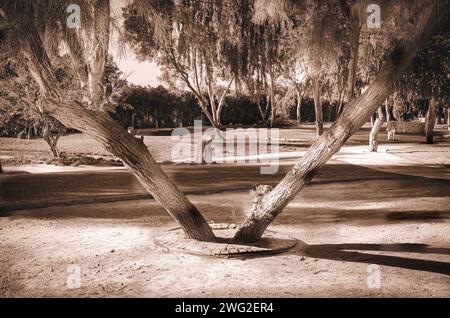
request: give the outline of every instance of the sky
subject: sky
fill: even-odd
[[[131,51],[129,53],[127,52],[126,56],[121,58],[119,57],[115,57],[115,60],[121,70],[125,75],[129,83],[137,85],[146,86],[148,85],[153,86],[157,86],[161,84],[157,77],[160,75],[160,71],[158,65],[154,63],[146,62],[141,62],[137,60],[134,55]]]
[[[146,86],[148,85],[153,86],[158,86],[162,82],[157,79],[160,74],[160,70],[157,64],[152,62],[142,62],[138,61],[131,49],[126,51],[125,54],[119,55],[116,49],[112,47],[111,52],[118,66],[125,75],[129,83],[137,85]],[[112,9],[116,17],[121,21],[121,7],[127,2],[122,0],[112,0]]]

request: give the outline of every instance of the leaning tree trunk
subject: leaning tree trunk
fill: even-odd
[[[317,75],[316,75],[311,78],[313,91],[314,103],[315,109],[316,131],[318,136],[322,135],[323,133],[323,118],[322,103],[320,95],[320,85],[319,80]]]
[[[449,8],[444,2],[440,2],[439,10],[432,10],[424,11],[418,24],[418,31],[410,42],[400,41],[396,44],[393,51],[387,56],[384,64],[373,82],[365,92],[346,107],[340,118],[321,136],[316,140],[303,157],[273,190],[268,186],[260,187],[260,191],[254,201],[252,208],[234,238],[235,242],[253,242],[259,240],[267,227],[297,194],[304,187],[309,184],[319,170],[345,143],[352,134],[361,128],[370,116],[393,90],[394,84],[409,65],[417,52],[438,28],[441,19],[448,16]],[[436,9],[436,4],[431,7]]]
[[[372,152],[377,152],[378,146],[378,134],[385,120],[384,112],[383,111],[383,107],[379,107],[377,112],[378,116],[373,126],[369,135],[369,151]]]
[[[76,102],[72,104],[60,104],[53,113],[58,120],[65,125],[76,129],[91,136],[102,145],[111,153],[120,158],[128,169],[133,173],[143,186],[165,209],[180,225],[189,238],[205,241],[214,241],[215,237],[209,225],[197,209],[185,196],[168,177],[151,155],[144,143],[129,134],[106,113],[87,110]]]
[[[84,108],[80,102],[68,102],[63,99],[64,94],[60,89],[50,60],[45,50],[40,36],[33,23],[27,23],[24,27],[21,40],[22,46],[22,52],[32,75],[35,79],[46,102],[46,109],[42,111],[50,114],[67,127],[76,129],[91,136],[113,154],[122,160],[129,170],[133,173],[143,186],[165,209],[179,224],[189,238],[205,241],[216,241],[215,236],[211,228],[197,209],[176,186],[169,178],[153,158],[145,145],[127,132],[104,111],[94,111]]]
[[[426,118],[425,131],[426,139],[426,143],[431,144],[433,144],[434,140],[433,139],[433,132],[435,124],[436,118],[436,102],[435,98],[431,98],[429,102],[428,111],[427,109]]]

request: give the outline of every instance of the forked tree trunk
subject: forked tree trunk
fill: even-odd
[[[57,143],[59,139],[60,135],[53,135],[52,133],[48,133],[44,135],[43,138],[47,143],[49,145],[53,158],[59,158],[60,156],[60,152],[57,146]]]
[[[378,146],[378,134],[385,120],[384,112],[383,111],[383,107],[379,107],[378,111],[377,112],[378,117],[377,117],[369,135],[369,151],[372,152],[377,152]]]
[[[434,140],[433,132],[436,120],[436,102],[435,98],[430,98],[428,109],[426,115],[425,131],[426,139],[426,143],[431,144],[433,144]]]
[[[320,83],[318,77],[316,75],[311,78],[312,83],[313,95],[314,99],[315,113],[316,131],[318,136],[322,135],[323,133],[323,118],[322,103],[320,93]]]
[[[365,92],[346,107],[340,118],[321,136],[316,140],[303,157],[272,191],[268,185],[263,193],[259,195],[247,217],[234,237],[235,242],[254,242],[260,239],[267,227],[298,193],[304,187],[309,184],[319,170],[345,143],[352,134],[361,128],[371,115],[392,91],[395,83],[413,59],[417,52],[438,28],[440,19],[448,16],[449,9],[445,2],[440,2],[439,9],[424,11],[418,24],[417,34],[409,42],[399,41],[392,52],[387,56],[384,64],[373,82]],[[432,8],[436,9],[436,3]]]

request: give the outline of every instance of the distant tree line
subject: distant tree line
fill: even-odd
[[[197,97],[191,91],[176,91],[161,85],[157,87],[145,87],[132,85],[126,92],[120,105],[112,116],[125,128],[131,127],[138,128],[170,128],[192,126],[195,120],[203,120],[206,126],[210,122],[203,112]],[[253,125],[264,126],[259,111],[258,105],[254,98],[245,94],[229,93],[223,98],[223,108],[220,115],[220,120],[223,125]],[[277,95],[279,112],[274,123],[279,126],[288,121],[297,119],[297,97],[288,90]],[[302,99],[301,117],[304,122],[315,122],[314,100],[307,96]],[[324,101],[323,106],[324,118],[328,121],[334,121],[338,116],[338,106],[337,101]],[[264,106],[271,101],[265,96],[261,96],[259,103]]]

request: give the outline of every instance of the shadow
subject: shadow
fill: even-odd
[[[425,205],[413,208],[405,203],[414,195],[423,198],[449,198],[450,180],[425,178],[378,171],[358,166],[331,162],[325,166],[311,184],[299,193],[297,197],[277,219],[287,224],[308,223],[331,223],[345,221],[366,221],[370,220],[400,222],[407,220],[441,220],[450,218],[450,213]],[[132,174],[125,170],[56,173],[7,176],[0,178],[0,216],[10,216],[20,209],[38,209],[83,204],[141,200],[150,198],[142,186]],[[213,165],[199,166],[167,165],[162,167],[182,191],[190,195],[201,195],[205,197],[215,193],[234,193],[239,192],[245,195],[257,184],[276,185],[293,166],[281,165],[277,175],[261,175],[260,166],[250,165]],[[231,201],[225,205],[221,205],[221,216],[230,214],[234,211],[245,209],[251,201],[250,194],[247,201]],[[125,218],[148,215],[153,216],[155,212],[149,209],[136,213],[123,207],[121,213],[113,213],[114,217]],[[208,205],[205,212],[200,203],[201,211],[214,220],[217,216],[217,206]],[[364,202],[393,203],[388,207],[364,207]],[[104,210],[104,216],[94,213],[95,217],[108,217],[111,213]],[[88,215],[87,211],[73,216]],[[359,205],[351,206],[353,201]],[[396,202],[405,202],[404,206]],[[395,210],[391,209],[395,202]]]
[[[431,247],[425,244],[335,244],[327,244],[309,245],[303,242],[299,241],[297,247],[291,250],[290,253],[315,258],[339,261],[352,262],[381,265],[413,270],[450,275],[450,263],[439,261],[417,259],[400,256],[383,255],[366,253],[360,251],[394,252],[405,253],[414,253],[435,254],[450,255],[450,248]]]
[[[396,212],[386,213],[386,220],[400,221],[403,220],[417,220],[421,221],[434,220],[440,220],[447,219],[450,217],[450,213],[441,212],[433,211],[404,211],[402,212]]]
[[[276,220],[274,224],[305,225],[347,224],[370,225],[392,224],[405,223],[417,221],[425,222],[442,222],[450,220],[450,211],[431,210],[423,211],[402,210],[405,208],[398,205],[395,212],[387,211],[383,208],[347,210],[332,207],[328,208],[302,207],[288,207]]]

